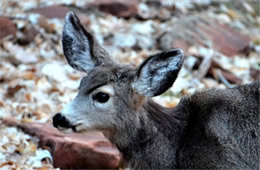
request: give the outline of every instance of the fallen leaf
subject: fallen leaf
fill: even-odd
[[[35,54],[31,52],[31,53],[22,48],[21,46],[15,45],[11,42],[6,41],[6,42],[3,43],[4,48],[9,51],[9,53],[13,55],[18,62],[19,60],[19,63],[34,63],[38,61],[38,59],[36,55],[37,54]]]

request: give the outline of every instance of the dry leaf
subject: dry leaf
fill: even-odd
[[[26,51],[26,50],[21,47],[17,45],[15,45],[11,42],[4,42],[3,44],[5,49],[9,51],[9,53],[13,55],[17,61],[19,61],[21,63],[35,63],[39,60],[38,59],[35,53]]]

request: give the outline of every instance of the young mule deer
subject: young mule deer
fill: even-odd
[[[223,90],[210,89],[203,92],[198,92],[191,96],[183,97],[176,108],[165,108],[153,102],[150,97],[156,96],[161,94],[171,87],[176,78],[184,60],[184,55],[181,49],[175,49],[154,55],[145,60],[137,69],[127,66],[122,66],[114,62],[106,51],[89,32],[85,30],[74,13],[70,12],[66,16],[62,39],[64,54],[69,64],[74,68],[89,74],[81,80],[79,92],[75,99],[60,112],[53,117],[53,125],[61,130],[79,132],[93,130],[100,130],[114,144],[118,147],[122,154],[127,167],[136,169],[187,168],[231,168],[236,169],[240,168],[259,169],[259,82]]]

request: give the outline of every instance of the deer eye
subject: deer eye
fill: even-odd
[[[103,92],[99,92],[93,96],[93,99],[101,103],[105,103],[106,102],[109,100],[109,95]]]

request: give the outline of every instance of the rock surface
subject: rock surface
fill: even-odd
[[[213,48],[227,56],[232,56],[236,54],[245,50],[249,46],[250,38],[236,31],[225,25],[217,23],[212,19],[200,16],[187,16],[189,17],[184,17],[176,22],[169,32],[163,34],[160,38],[160,43],[159,45],[162,50],[166,50],[177,47],[187,50],[191,46],[200,46],[202,45],[211,48]]]
[[[113,169],[118,167],[120,162],[121,158],[119,151],[99,132],[83,133],[79,134],[79,133],[64,134],[60,132],[49,123],[16,123],[14,120],[13,122],[9,120],[8,121],[9,126],[16,126],[20,128],[25,132],[31,135],[35,136],[39,138],[39,143],[41,147],[50,150],[53,157],[53,163],[54,167],[65,169]]]
[[[31,10],[31,12],[38,13],[45,17],[50,19],[53,18],[58,18],[63,19],[66,15],[66,13],[70,11],[69,10],[67,7],[59,5],[52,5],[54,6],[49,6],[35,9]]]
[[[5,17],[1,16],[0,17],[0,39],[1,39],[9,35],[13,35],[14,36],[16,35],[16,31],[17,31],[15,23],[13,23],[13,21]]]
[[[137,4],[136,0],[127,1],[125,0],[96,0],[91,3],[87,5],[90,7],[97,7],[100,11],[104,12],[109,13],[118,17],[130,17],[136,15],[138,10],[137,5]]]

